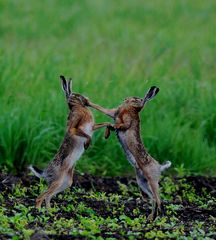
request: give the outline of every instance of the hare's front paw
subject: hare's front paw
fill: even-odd
[[[119,130],[121,129],[122,125],[123,124],[115,124],[113,127],[114,129]]]
[[[110,131],[114,131],[115,130],[114,126],[115,125],[110,123],[106,128],[105,133],[104,137],[105,135],[105,139],[108,139],[110,135]]]
[[[110,128],[108,126],[105,131],[105,136],[104,134],[105,139],[108,139],[110,135]]]
[[[86,142],[85,141],[84,146],[85,150],[87,150],[91,143],[91,138],[88,138]]]

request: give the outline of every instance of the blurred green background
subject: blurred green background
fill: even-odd
[[[11,0],[0,2],[0,110],[0,164],[11,170],[20,170],[31,163],[43,168],[51,160],[63,139],[68,111],[64,95],[61,89],[59,78],[60,73],[73,78],[73,90],[89,97],[92,101],[107,107],[116,107],[126,96],[143,96],[151,85],[157,85],[161,90],[157,97],[147,105],[141,114],[143,141],[150,154],[161,162],[171,160],[175,169],[192,173],[214,175],[216,168],[216,96],[215,92],[216,82],[215,72],[216,66],[216,0],[203,1],[199,0],[151,1],[110,0],[68,1],[47,0],[43,1]],[[102,175],[124,175],[132,173],[132,169],[126,159],[114,134],[106,142],[103,138],[103,129],[94,134],[92,147],[83,155],[78,164],[79,171]],[[106,116],[94,111],[96,122],[109,120]]]

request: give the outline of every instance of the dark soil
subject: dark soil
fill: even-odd
[[[53,198],[52,203],[56,203],[59,208],[70,204],[74,206],[80,202],[84,203],[86,207],[92,210],[96,216],[100,216],[105,219],[109,217],[113,218],[117,218],[122,215],[122,210],[117,207],[123,205],[123,213],[132,220],[140,216],[139,215],[147,216],[150,212],[150,207],[149,203],[142,200],[136,185],[135,179],[127,177],[102,177],[92,176],[87,174],[81,175],[76,174],[74,178],[74,183],[71,192],[75,189],[82,189],[82,191],[76,193],[74,200],[64,199],[64,192],[61,199],[58,196]],[[216,195],[216,178],[211,178],[200,176],[190,176],[183,178],[171,178],[173,186],[180,186],[168,193],[166,185],[163,185],[163,178],[161,181],[162,186],[161,191],[162,199],[166,195],[165,204],[166,214],[169,214],[171,220],[167,220],[170,225],[172,222],[171,217],[175,217],[177,226],[184,225],[184,236],[190,236],[195,223],[202,222],[202,230],[206,233],[212,232],[208,239],[216,239],[214,231],[216,219],[216,205],[215,201]],[[39,179],[33,176],[26,174],[19,176],[7,175],[2,173],[0,176],[0,191],[4,197],[4,206],[7,210],[7,214],[8,218],[14,215],[14,206],[17,204],[22,204],[28,207],[34,206],[36,196],[32,196],[31,188],[39,183]],[[89,239],[89,236],[73,235],[66,233],[60,235],[51,233],[49,234],[43,232],[44,224],[36,220],[27,225],[28,230],[33,228],[34,232],[31,236],[31,239]],[[133,228],[123,225],[121,230],[112,231],[107,227],[102,225],[100,234],[95,233],[95,237],[100,236],[104,238],[125,239],[122,235],[122,231],[133,231]],[[89,217],[89,213],[84,211],[80,215],[73,211],[68,211],[60,210],[55,213],[55,220],[59,220],[63,217],[66,219],[73,219],[79,222],[79,216],[85,217]],[[145,229],[146,224],[140,229],[138,239],[144,239],[146,232],[152,230],[165,232],[170,231],[170,227],[159,225],[149,225]],[[107,197],[115,194],[121,196],[118,204],[113,202],[89,197],[91,191],[96,192],[105,192]],[[24,197],[18,197],[16,202],[8,196],[14,193],[14,187],[18,185],[28,187]],[[36,208],[31,208],[30,212],[33,216],[42,215]],[[10,239],[12,235],[0,233],[0,239]],[[128,192],[124,194],[121,185],[128,186]],[[181,206],[175,210],[169,208],[170,205]],[[53,223],[52,219],[48,219],[46,224]],[[135,208],[141,212],[139,214],[134,213]],[[39,188],[35,193],[39,194]],[[19,209],[16,209],[16,213],[19,213]],[[169,200],[169,194],[171,197]],[[199,198],[199,201],[195,201]]]

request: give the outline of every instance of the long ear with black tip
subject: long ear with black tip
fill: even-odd
[[[66,94],[67,90],[67,82],[64,76],[62,75],[60,75],[60,78],[62,82],[62,87]]]
[[[152,86],[148,91],[143,99],[143,101],[142,108],[145,104],[145,103],[155,97],[159,91],[159,88],[155,86]]]
[[[71,84],[72,80],[71,77],[68,81],[67,86],[67,90],[69,97],[71,94]]]
[[[62,82],[62,87],[66,95],[67,98],[68,96],[68,85],[66,80],[64,76],[62,75],[60,75],[60,78]]]

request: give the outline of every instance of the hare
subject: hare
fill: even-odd
[[[147,93],[143,99],[138,97],[130,97],[125,99],[122,105],[117,108],[113,109],[106,109],[100,106],[90,102],[88,102],[88,105],[100,111],[109,116],[115,120],[114,126],[108,126],[105,133],[105,138],[109,138],[110,130],[115,130],[120,143],[129,161],[135,169],[137,182],[139,187],[141,191],[142,196],[144,199],[146,195],[152,199],[152,212],[148,217],[149,221],[155,219],[158,213],[158,211],[162,212],[163,208],[160,198],[159,193],[159,184],[158,184],[161,173],[163,171],[171,166],[171,162],[168,161],[161,165],[147,152],[142,142],[140,134],[140,122],[139,113],[144,107],[146,102],[153,98],[159,92],[159,88],[152,86]]]
[[[67,129],[64,139],[57,153],[46,169],[42,171],[35,167],[31,166],[28,168],[39,178],[44,177],[48,184],[48,189],[43,193],[36,199],[36,207],[40,208],[44,200],[48,209],[50,206],[50,202],[52,197],[58,193],[64,191],[66,188],[71,186],[73,182],[73,177],[74,169],[76,161],[80,158],[84,151],[84,149],[88,148],[91,142],[91,138],[94,130],[104,127],[110,126],[112,124],[108,123],[94,124],[94,120],[93,116],[91,112],[87,107],[88,99],[81,95],[76,93],[72,93],[70,85],[72,80],[66,81],[65,76],[60,76],[62,82],[62,86],[65,93],[68,105],[70,111],[68,116]]]

